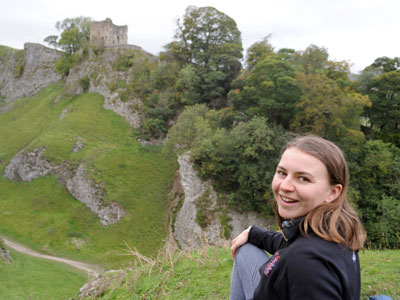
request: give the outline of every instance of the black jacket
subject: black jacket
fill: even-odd
[[[283,222],[283,233],[266,230],[253,226],[249,234],[249,242],[273,254],[267,263],[260,267],[261,281],[254,295],[254,300],[263,299],[272,300],[276,299],[285,300],[295,299],[320,300],[340,299],[347,300],[360,300],[360,267],[358,253],[353,251],[348,248],[336,243],[327,241],[316,236],[313,232],[309,232],[308,236],[304,236],[300,233],[299,224],[301,219]]]

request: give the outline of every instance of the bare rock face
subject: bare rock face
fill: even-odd
[[[5,98],[6,103],[10,103],[19,98],[35,95],[38,91],[47,86],[60,80],[61,80],[61,75],[54,71],[56,61],[62,56],[62,53],[39,44],[31,43],[25,43],[24,50],[11,53],[2,61],[0,61],[0,96]]]
[[[119,221],[122,217],[124,213],[123,211],[117,204],[113,203],[106,205],[104,205],[102,200],[103,196],[100,187],[95,185],[92,181],[88,178],[86,170],[83,164],[81,164],[72,178],[66,181],[66,186],[69,192],[77,199],[84,204],[94,213],[101,219],[101,225],[108,225],[113,224]]]
[[[75,66],[71,69],[66,82],[67,91],[72,94],[79,94],[83,92],[82,87],[78,84],[81,78],[88,76],[90,82],[88,91],[101,94],[104,98],[103,108],[113,111],[124,118],[135,129],[140,127],[142,122],[140,115],[135,107],[140,107],[141,103],[140,99],[134,97],[134,95],[130,95],[129,99],[121,100],[119,92],[124,92],[124,88],[111,89],[110,85],[120,82],[129,82],[129,72],[124,72],[113,70],[113,65],[122,53],[130,49],[134,49],[138,51],[142,51],[139,47],[132,45],[128,45],[127,47],[105,48],[98,58],[91,52],[90,57],[82,63]]]
[[[50,173],[54,168],[49,162],[42,157],[42,154],[46,151],[43,147],[30,152],[20,151],[10,162],[5,169],[5,177],[6,177],[14,181],[31,181],[39,177],[44,176]]]
[[[179,173],[181,180],[181,185],[184,191],[185,199],[182,207],[176,217],[174,235],[176,240],[183,249],[187,249],[192,247],[199,247],[203,233],[201,227],[196,222],[196,207],[195,202],[204,192],[206,188],[197,175],[196,171],[193,168],[189,160],[190,159],[189,155],[178,156],[179,169]]]
[[[185,197],[184,202],[180,210],[177,214],[174,226],[174,236],[179,245],[184,249],[197,248],[203,244],[218,245],[223,245],[228,241],[223,238],[223,230],[219,218],[219,214],[217,206],[217,195],[212,186],[211,182],[203,182],[198,176],[196,171],[191,164],[189,154],[178,156],[179,169],[179,173],[181,181],[181,185],[184,191]],[[231,219],[229,223],[232,227],[231,238],[235,237],[241,232],[249,226],[255,224],[267,227],[270,220],[263,219],[257,213],[251,213],[241,214],[233,210],[229,210],[228,215]],[[199,198],[204,196],[206,191],[209,195],[208,205],[207,209],[215,212],[207,227],[203,228],[196,222],[196,216],[198,212],[196,202]]]
[[[14,181],[30,181],[37,178],[51,173],[56,175],[60,183],[65,186],[72,196],[84,204],[95,214],[99,217],[101,225],[110,225],[115,223],[122,219],[124,211],[117,203],[103,204],[103,187],[93,182],[82,163],[75,171],[70,170],[69,166],[63,165],[59,166],[53,165],[42,157],[46,149],[42,147],[31,152],[21,151],[14,157],[6,167],[4,176]]]

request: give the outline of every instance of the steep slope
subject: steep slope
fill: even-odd
[[[38,251],[50,254],[103,264],[107,268],[121,267],[130,259],[122,255],[126,243],[147,255],[152,255],[163,245],[166,235],[167,194],[171,186],[177,166],[175,162],[164,159],[156,147],[141,147],[136,140],[133,129],[124,119],[113,112],[103,108],[104,99],[101,95],[92,93],[80,95],[76,97],[63,96],[63,84],[60,82],[41,91],[36,97],[21,99],[15,102],[13,109],[0,115],[0,167],[3,174],[12,160],[19,152],[34,153],[41,150],[41,159],[53,166],[57,166],[63,172],[49,172],[24,181],[20,178],[0,178],[0,232]],[[101,194],[101,200],[104,205],[114,203],[124,210],[124,216],[112,225],[106,226],[101,224],[101,219],[84,204],[77,200],[74,194],[67,188],[66,179],[69,173],[74,174],[82,165],[85,169],[84,178],[93,183]]]

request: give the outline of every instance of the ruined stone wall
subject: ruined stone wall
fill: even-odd
[[[92,22],[90,26],[90,42],[99,46],[109,47],[112,46],[118,46],[127,45],[128,39],[128,26],[118,26],[113,24],[111,19],[108,18],[104,21]]]

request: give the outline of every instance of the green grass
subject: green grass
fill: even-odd
[[[72,197],[53,175],[36,179],[30,182],[13,182],[0,175],[0,233],[16,241],[43,253],[100,264],[107,268],[118,268],[128,263],[128,257],[121,255],[125,248],[125,244],[136,247],[144,254],[150,256],[155,255],[164,242],[167,231],[166,225],[168,200],[167,195],[171,187],[177,165],[174,161],[166,159],[161,153],[161,149],[141,147],[135,138],[135,133],[125,120],[113,112],[102,108],[103,97],[98,94],[85,94],[75,97],[60,96],[63,90],[62,82],[42,90],[36,97],[17,100],[13,109],[0,115],[0,169],[3,173],[5,167],[15,154],[22,149],[29,150],[44,146],[46,158],[55,164],[67,163],[73,168],[83,163],[94,181],[104,184],[104,202],[118,202],[127,213],[120,222],[110,226],[101,225],[98,218],[83,204]],[[72,149],[77,140],[84,144],[83,150],[73,153]],[[85,243],[78,249],[72,241],[77,239]],[[67,107],[70,111],[62,118],[58,117]]]
[[[190,253],[180,252],[171,257],[163,253],[155,260],[143,264],[142,266],[138,263],[120,272],[105,275],[102,286],[97,291],[99,298],[104,299],[223,299],[229,299],[230,278],[233,262],[228,248],[207,247]],[[361,300],[366,300],[370,295],[385,294],[395,299],[400,299],[400,250],[389,250],[383,251],[367,250],[360,253],[362,280]]]
[[[371,295],[384,294],[390,296],[395,300],[400,299],[400,250],[368,250],[360,253],[360,257],[362,278],[362,295]]]
[[[74,296],[79,289],[84,285],[87,280],[87,274],[65,264],[59,263],[37,258],[33,258],[16,252],[11,250],[10,253],[13,260],[9,265],[0,261],[0,300],[24,300],[28,299],[35,300],[54,300],[69,299]]]

